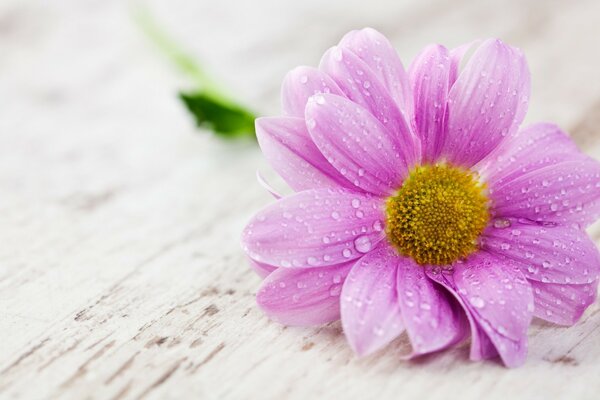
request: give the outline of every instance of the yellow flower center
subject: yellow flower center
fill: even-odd
[[[477,239],[489,221],[488,199],[484,192],[485,186],[479,182],[476,175],[468,170],[444,164],[416,166],[396,194],[386,200],[386,230],[388,238],[401,254],[412,258],[420,264],[446,265],[465,257],[477,249]]]

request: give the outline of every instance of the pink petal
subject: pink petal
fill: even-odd
[[[504,256],[516,261],[523,274],[530,280],[548,283],[573,283],[577,284],[590,283],[600,277],[600,254],[594,243],[590,240],[585,232],[575,227],[565,226],[542,225],[523,219],[502,218],[496,220],[483,234],[483,247],[488,251],[500,257]]]
[[[530,281],[533,289],[535,307],[534,316],[561,325],[573,325],[579,320],[583,313],[589,306],[595,302],[598,290],[598,282],[597,280],[589,284],[553,284]]]
[[[361,356],[370,354],[382,348],[399,335],[404,330],[400,311],[396,288],[396,259],[391,248],[385,245],[368,254],[355,264],[348,276],[343,286],[340,305],[343,329],[349,343],[355,352]]]
[[[450,89],[454,85],[461,71],[461,65],[465,59],[466,54],[473,48],[479,45],[481,41],[477,40],[452,49],[451,49],[449,53],[450,59],[449,84]]]
[[[485,253],[481,252],[476,254],[461,264],[457,264],[453,275],[457,290],[475,319],[491,340],[506,365],[511,367],[521,365],[525,361],[527,350],[527,330],[531,320],[534,308],[532,290],[529,284],[518,268],[505,260],[501,260]]]
[[[307,124],[311,135],[316,145],[327,159],[345,178],[367,192],[383,196],[393,193],[399,186],[408,169],[406,152],[410,150],[410,146],[400,144],[389,134],[384,126],[365,109],[349,100],[339,96],[323,94],[312,97],[307,104],[306,111]]]
[[[314,326],[340,319],[340,302],[339,298],[343,283],[354,262],[334,266],[313,268],[280,268],[266,278],[257,295],[257,302],[260,307],[271,319],[287,325],[302,326]]]
[[[261,171],[257,170],[256,175],[257,180],[259,184],[260,185],[270,194],[274,197],[273,198],[277,200],[282,198],[283,197],[264,177],[260,172]]]
[[[256,131],[259,144],[264,155],[277,173],[296,191],[316,188],[331,187],[344,187],[353,186],[334,167],[330,165],[313,142],[308,133],[304,119],[291,117],[265,117],[256,119]]]
[[[395,49],[386,37],[377,31],[371,28],[363,28],[365,29],[352,31],[346,34],[339,43],[339,47],[350,50],[369,66],[370,68],[387,90],[405,116],[410,114],[410,107],[411,99],[409,83],[407,74]]]
[[[471,330],[471,342],[470,359],[476,361],[494,358],[499,355],[495,347],[488,336],[483,330],[480,325],[476,322],[462,297],[457,293],[451,270],[445,270],[435,267],[427,267],[425,271],[429,278],[443,287],[454,297],[464,310],[467,319]]]
[[[385,127],[384,132],[394,137],[395,140],[403,146],[405,160],[410,166],[416,162],[419,154],[419,145],[418,140],[411,131],[407,121],[385,87],[380,81],[378,77],[365,62],[352,52],[342,47],[335,47],[328,50],[324,55],[320,64],[320,69],[329,74],[342,90],[346,97],[367,110]]]
[[[521,52],[497,40],[487,40],[478,48],[452,87],[448,96],[448,129],[442,153],[450,162],[468,167],[474,165],[488,154],[507,136],[512,135],[525,116],[530,88],[530,77],[526,62]]]
[[[265,278],[271,274],[273,272],[279,268],[270,265],[257,262],[248,257],[247,256],[247,260],[250,266],[261,278]]]
[[[444,47],[439,45],[429,45],[415,59],[408,70],[414,98],[414,104],[415,122],[417,133],[421,140],[422,157],[425,162],[432,162],[438,159],[444,140],[446,104],[448,95],[451,61],[448,50]]]
[[[371,196],[338,189],[316,189],[297,193],[277,201],[256,214],[246,227],[242,235],[242,246],[249,257],[256,261],[279,267],[313,267],[340,264],[360,257],[372,249],[385,235],[382,228],[384,218],[382,200]]]
[[[449,294],[440,286],[433,282],[426,276],[424,268],[408,258],[398,258],[397,290],[401,312],[406,329],[412,344],[413,350],[411,357],[436,351],[453,345],[465,339],[468,333],[467,322],[463,311],[454,299],[449,298]]]
[[[282,85],[281,93],[283,113],[287,115],[303,118],[305,108],[308,98],[315,94],[322,93],[330,93],[338,95],[344,95],[337,85],[327,74],[312,67],[300,66],[290,71],[284,78]]]
[[[475,167],[491,188],[498,187],[520,176],[525,172],[529,172],[565,161],[582,159],[583,155],[572,140],[554,124],[542,123],[536,123],[521,129],[517,135],[507,139],[493,152],[488,155],[479,163]]]
[[[476,359],[492,356],[494,352],[489,348],[481,334],[483,331],[495,347],[506,366],[513,367],[518,366],[524,363],[527,351],[527,330],[531,320],[534,307],[531,287],[517,267],[507,259],[499,259],[483,251],[470,256],[466,261],[454,264],[451,278],[446,278],[446,286],[451,288],[460,299],[466,312],[471,315],[471,328],[473,337],[477,339],[473,342],[471,350],[471,358]],[[427,274],[438,283],[441,279],[436,275],[436,269]],[[437,275],[444,275],[438,268]]]
[[[521,217],[536,221],[551,222],[567,224],[576,223],[586,226],[597,219],[600,214],[600,163],[590,158],[582,158],[566,161],[523,173],[490,188],[490,195],[495,203],[494,210],[495,215],[500,216]]]

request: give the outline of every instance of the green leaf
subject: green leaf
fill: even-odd
[[[161,28],[155,21],[147,9],[138,7],[134,12],[134,17],[138,25],[147,36],[179,70],[188,76],[194,84],[195,89],[190,92],[182,92],[178,94],[186,107],[194,117],[198,126],[213,131],[219,136],[228,138],[255,137],[254,122],[256,115],[230,97],[217,85],[215,81],[202,67],[199,63],[183,51]]]
[[[255,137],[254,121],[256,117],[253,113],[236,104],[219,97],[206,92],[184,93],[183,92],[178,95],[187,108],[194,117],[198,126],[204,128],[212,130],[220,136],[228,138],[249,137]]]

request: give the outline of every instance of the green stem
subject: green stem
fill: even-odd
[[[140,28],[167,58],[177,67],[194,81],[197,86],[197,90],[201,91],[205,94],[226,103],[240,107],[240,105],[228,95],[216,84],[214,79],[190,56],[184,52],[174,40],[160,27],[147,8],[141,6],[134,9],[133,13],[134,19]]]

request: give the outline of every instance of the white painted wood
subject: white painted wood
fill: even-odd
[[[510,371],[493,362],[468,363],[466,346],[411,362],[399,361],[398,354],[407,343],[403,338],[373,357],[356,359],[346,344],[338,323],[316,329],[286,328],[267,320],[254,305],[254,294],[260,281],[247,267],[238,243],[240,230],[254,211],[272,200],[254,180],[257,167],[273,177],[256,147],[250,143],[224,143],[196,130],[173,94],[187,83],[161,57],[132,24],[129,4],[117,1],[4,1],[0,5],[0,312],[0,398],[83,398],[228,399],[384,398],[541,399],[551,398],[594,399],[600,391],[600,306],[594,304],[575,327],[566,329],[535,321],[530,331],[530,353],[526,366]],[[257,111],[277,114],[279,85],[284,72],[298,64],[316,64],[321,53],[352,28],[372,25],[390,36],[405,61],[430,41],[452,46],[480,37],[499,36],[524,49],[533,74],[533,97],[528,121],[553,120],[569,130],[588,154],[600,155],[599,1],[382,1],[205,1],[156,1],[148,3],[158,19]]]

